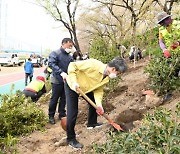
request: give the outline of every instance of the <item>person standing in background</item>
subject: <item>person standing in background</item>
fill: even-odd
[[[180,46],[180,21],[171,19],[171,15],[169,15],[165,12],[160,12],[157,17],[158,22],[157,23],[161,25],[159,29],[159,43],[160,47],[162,50],[165,58],[169,58],[171,57],[171,53],[170,50],[174,50],[178,47]]]
[[[27,86],[28,80],[29,77],[30,83],[32,81],[34,69],[33,70],[33,65],[31,61],[32,61],[31,58],[28,58],[28,60],[25,64],[24,66],[25,76],[25,86]]]
[[[56,111],[56,107],[58,103],[58,99],[59,101],[58,111],[59,113],[59,117],[60,121],[63,117],[66,117],[66,109],[65,111],[66,101],[64,87],[64,83],[66,80],[67,74],[67,70],[69,63],[73,61],[73,57],[70,55],[73,45],[73,41],[69,38],[64,38],[62,41],[62,43],[61,48],[55,51],[52,51],[49,56],[49,61],[48,65],[52,70],[51,77],[52,95],[50,100],[48,113],[49,115],[49,123],[51,124],[55,124],[55,120],[54,116]]]
[[[166,58],[172,58],[172,52],[177,48],[179,48],[180,44],[180,22],[179,20],[175,20],[171,18],[171,15],[170,15],[165,12],[159,12],[157,16],[157,22],[160,26],[159,31],[159,45],[163,53],[165,59]],[[172,92],[171,90],[167,90],[167,94],[166,92],[164,99],[163,97],[163,102],[165,102],[169,100],[172,96]],[[179,77],[180,75],[180,67],[177,66],[177,67],[173,69],[175,69],[175,77]],[[167,64],[170,65],[171,65],[171,63]],[[163,81],[162,82],[163,84]]]
[[[125,54],[127,50],[125,46],[120,44],[117,46],[118,51],[119,49],[120,51],[120,56],[123,58],[125,58]]]

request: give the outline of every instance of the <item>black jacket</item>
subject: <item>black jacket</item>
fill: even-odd
[[[73,60],[72,56],[68,53],[62,48],[58,49],[60,50],[53,51],[50,53],[49,58],[49,64],[48,62],[49,67],[54,71],[52,73],[55,78],[60,82],[63,82],[63,80],[60,74],[63,72],[67,73],[68,66],[70,62],[73,62]]]

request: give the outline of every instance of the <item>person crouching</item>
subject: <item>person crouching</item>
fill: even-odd
[[[29,83],[25,88],[22,93],[27,97],[31,97],[32,101],[35,102],[42,96],[42,94],[46,93],[45,80],[46,79],[42,76],[37,76],[36,79]]]

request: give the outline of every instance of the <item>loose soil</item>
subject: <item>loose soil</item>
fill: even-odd
[[[149,59],[142,59],[136,63],[136,68],[133,67],[133,63],[129,63],[129,71],[121,76],[123,81],[119,82],[116,89],[110,94],[108,96],[103,105],[105,110],[109,117],[122,126],[126,130],[134,131],[138,128],[140,124],[140,120],[143,118],[143,114],[147,112],[152,108],[156,106],[163,106],[169,109],[174,109],[177,102],[180,102],[180,94],[176,92],[174,93],[172,98],[166,103],[162,104],[162,98],[154,96],[146,96],[142,95],[142,91],[146,89],[147,91],[147,76],[144,72],[144,67],[148,64]],[[80,98],[79,107],[79,111],[78,118],[76,124],[76,132],[78,141],[84,144],[84,148],[81,150],[75,150],[70,147],[66,145],[66,133],[61,127],[60,122],[58,119],[58,113],[56,116],[56,124],[54,125],[46,124],[46,132],[34,132],[28,136],[21,137],[18,146],[18,150],[20,154],[53,154],[86,153],[92,151],[90,147],[95,143],[101,144],[106,142],[107,138],[107,134],[111,131],[116,131],[103,117],[98,117],[98,121],[105,123],[101,128],[90,130],[86,129],[88,107],[86,101]],[[46,102],[41,102],[39,107],[43,109],[48,116],[48,105],[49,101],[48,98]]]

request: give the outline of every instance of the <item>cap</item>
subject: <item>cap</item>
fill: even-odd
[[[165,19],[171,16],[172,15],[169,15],[165,12],[162,12],[158,13],[157,17],[158,23],[157,21],[158,24],[164,20]]]
[[[40,80],[44,82],[45,82],[45,78],[42,76],[38,76],[37,75],[36,80]]]

